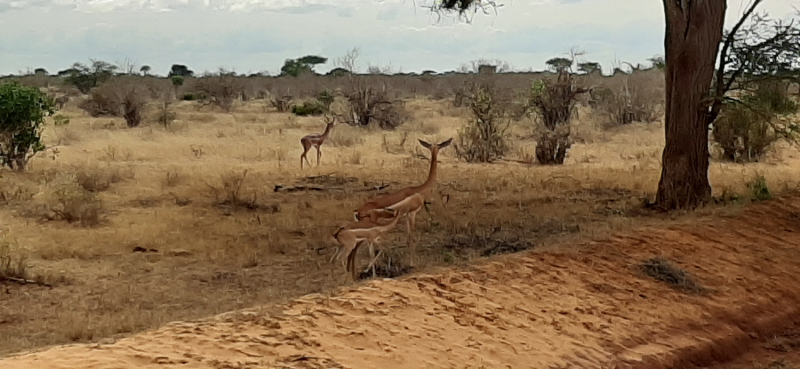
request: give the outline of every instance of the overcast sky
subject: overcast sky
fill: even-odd
[[[285,59],[311,54],[336,58],[355,46],[361,49],[358,65],[363,70],[368,64],[393,67],[395,71],[410,72],[455,70],[461,63],[480,58],[507,60],[515,69],[542,69],[547,58],[565,55],[573,46],[586,51],[585,60],[600,62],[606,70],[622,61],[641,62],[654,55],[663,53],[664,16],[661,0],[497,0],[505,5],[495,15],[476,15],[470,25],[451,19],[438,20],[423,7],[427,0],[396,0],[0,0],[0,75],[42,67],[53,73],[66,68],[76,61],[87,62],[91,58],[114,62],[128,59],[138,64],[151,66],[154,73],[165,74],[173,63],[185,64],[196,72],[224,67],[239,72],[278,72]],[[759,8],[777,17],[788,17],[796,12],[791,6],[796,0],[768,0]],[[748,0],[729,0],[727,25],[731,26]],[[333,67],[330,63],[317,69],[326,71]]]

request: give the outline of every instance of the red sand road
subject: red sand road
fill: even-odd
[[[465,269],[450,269],[435,275],[415,275],[395,280],[374,281],[344,289],[330,297],[310,295],[279,307],[271,314],[251,310],[225,314],[196,322],[178,322],[105,345],[72,345],[0,359],[0,368],[461,368],[675,368],[733,358],[755,344],[762,335],[778,331],[799,319],[800,233],[800,196],[752,205],[732,219],[711,218],[665,228],[650,227],[597,242],[573,252],[534,252],[497,257]],[[688,295],[639,274],[633,266],[641,260],[654,256],[664,256],[692,273],[710,292],[706,295]]]

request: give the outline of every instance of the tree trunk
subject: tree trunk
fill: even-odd
[[[666,92],[665,127],[666,142],[662,157],[662,171],[656,198],[657,205],[664,209],[692,209],[709,201],[712,193],[708,178],[709,156],[708,142],[709,108],[708,98],[714,72],[716,59],[723,32],[726,0],[663,0],[666,18],[665,47],[666,60],[665,79]]]

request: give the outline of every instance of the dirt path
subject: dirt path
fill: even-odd
[[[416,275],[396,280],[373,281],[329,296],[310,295],[267,312],[250,310],[225,314],[202,321],[173,323],[111,344],[65,346],[0,360],[0,368],[279,368],[567,368],[666,368],[713,364],[715,360],[730,360],[756,344],[761,336],[781,332],[800,316],[800,294],[796,287],[800,264],[800,196],[753,205],[732,219],[703,219],[693,224],[666,228],[648,228],[595,243],[573,252],[533,252],[494,258],[468,269],[445,270],[435,275]],[[633,265],[652,256],[662,256],[689,271],[708,292],[697,295],[686,294],[641,275]]]

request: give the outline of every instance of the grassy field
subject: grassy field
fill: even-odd
[[[4,252],[26,256],[30,274],[52,286],[0,284],[0,354],[73,341],[93,341],[150,328],[174,320],[185,320],[254,305],[280,302],[304,294],[328,291],[346,281],[341,265],[327,263],[335,248],[331,233],[352,219],[352,211],[376,193],[373,187],[390,184],[386,191],[423,182],[430,166],[418,139],[438,142],[455,135],[469,117],[466,108],[453,108],[448,102],[416,98],[405,101],[413,114],[412,121],[391,132],[339,125],[323,147],[322,165],[300,171],[301,136],[324,130],[323,119],[268,111],[262,101],[243,102],[230,114],[184,102],[176,105],[178,120],[168,129],[151,123],[130,130],[121,118],[91,118],[71,103],[61,112],[72,119],[68,126],[47,126],[44,139],[54,148],[34,159],[27,173],[2,172],[0,179],[0,221]],[[664,139],[662,123],[636,123],[612,129],[603,129],[590,110],[581,108],[572,129],[576,141],[564,166],[550,167],[528,164],[534,151],[533,122],[519,121],[512,128],[512,156],[493,164],[470,164],[458,161],[451,147],[441,151],[438,180],[429,213],[418,216],[420,262],[415,271],[468,262],[475,258],[588,238],[648,222],[668,222],[668,218],[643,211],[641,199],[654,197],[660,169],[660,157]],[[762,174],[773,193],[797,188],[800,173],[797,150],[782,146],[764,162],[744,165],[713,162],[709,173],[716,197],[750,199],[748,184]],[[384,240],[395,267],[407,261],[403,222]],[[275,185],[291,186],[299,183],[316,185],[324,191],[274,192]]]

